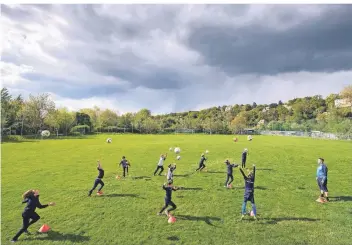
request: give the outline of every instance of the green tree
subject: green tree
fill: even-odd
[[[55,105],[51,98],[49,94],[45,93],[44,94],[40,94],[37,96],[29,95],[29,99],[26,102],[23,109],[23,115],[24,119],[29,126],[33,129],[35,134],[40,130],[41,130],[44,125],[44,122],[48,114],[49,115],[54,109],[55,111]]]
[[[244,112],[242,112],[236,116],[232,121],[230,125],[230,128],[233,133],[238,133],[242,131],[242,130],[246,128],[247,124],[247,119]]]

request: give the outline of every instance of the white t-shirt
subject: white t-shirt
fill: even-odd
[[[168,169],[167,178],[168,180],[172,180],[173,178],[173,172],[169,169],[171,168]]]
[[[158,164],[158,166],[163,166],[165,158],[161,157],[160,158]]]

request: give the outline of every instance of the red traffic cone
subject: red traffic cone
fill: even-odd
[[[169,216],[168,223],[175,223],[176,222],[176,218],[173,216]]]
[[[48,232],[51,228],[46,224],[44,224],[39,230],[39,232],[44,233]]]

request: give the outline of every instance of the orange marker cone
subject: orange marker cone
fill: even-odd
[[[324,198],[319,197],[316,201],[320,203],[325,203],[326,202]]]
[[[170,216],[168,220],[168,223],[175,223],[176,222],[176,218],[174,216]]]
[[[46,224],[44,224],[39,230],[39,232],[44,233],[48,232],[51,228]]]

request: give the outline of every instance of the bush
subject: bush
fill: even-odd
[[[79,133],[79,135],[83,134],[87,134],[85,133],[89,132],[90,127],[87,125],[78,125],[74,127],[70,130],[71,134],[72,135],[73,135],[72,133]]]
[[[12,141],[17,142],[26,140],[25,139],[25,138],[19,135],[6,135],[2,137],[2,141]]]
[[[71,134],[69,135],[75,136],[79,136],[83,135],[79,132],[71,132]]]

